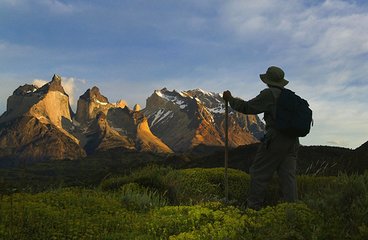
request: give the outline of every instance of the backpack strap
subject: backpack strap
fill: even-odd
[[[275,105],[272,113],[272,117],[275,121],[276,117],[277,105],[277,102],[283,88],[271,86],[271,87],[268,88],[271,90],[271,91],[275,101]]]

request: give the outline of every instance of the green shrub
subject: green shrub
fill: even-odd
[[[165,197],[156,191],[153,191],[148,188],[142,187],[138,184],[134,183],[130,183],[123,186],[121,190],[121,196],[123,204],[129,209],[140,211],[146,211],[151,208],[157,207],[161,207],[167,205],[167,201]]]
[[[142,186],[152,188],[150,189],[155,189],[161,192],[165,192],[167,188],[163,181],[163,177],[173,170],[172,169],[158,166],[154,165],[151,165],[135,171],[128,175],[122,176],[113,177],[103,180],[100,185],[100,189],[104,191],[111,191],[118,190],[124,185],[128,183],[137,183]]]
[[[54,239],[124,239],[127,235],[132,239],[137,235],[142,235],[138,229],[143,225],[144,221],[137,213],[129,211],[122,207],[121,202],[117,196],[113,194],[108,194],[97,191],[81,189],[61,189],[53,191],[36,194],[15,194],[2,197],[0,206],[0,239],[12,239],[16,240],[27,239],[43,240]]]
[[[168,188],[170,197],[176,204],[191,204],[211,200],[218,200],[224,198],[224,169],[222,168],[203,169],[199,168],[192,168],[194,169],[174,170],[167,174],[164,181]],[[241,202],[245,202],[246,199],[247,187],[249,183],[249,176],[240,170],[228,169],[229,199]]]
[[[274,207],[265,208],[258,212],[250,210],[243,212],[236,208],[231,206],[225,206],[219,203],[214,203],[205,205],[166,207],[152,211],[150,217],[151,221],[148,225],[149,231],[153,236],[160,237],[164,239],[257,239],[312,239],[318,232],[316,230],[319,223],[318,216],[304,204],[281,204]]]
[[[136,183],[142,186],[149,188],[153,191],[157,190],[160,193],[165,195],[172,204],[191,204],[211,200],[218,200],[224,198],[224,168],[204,169],[197,168],[193,169],[174,170],[169,168],[165,168],[154,166],[150,166],[134,172],[127,176],[118,177],[114,177],[104,180],[100,185],[101,190],[117,191],[124,185],[131,183]],[[247,187],[249,183],[249,176],[240,170],[228,169],[229,185],[229,198],[234,201],[245,202],[246,199]]]
[[[333,187],[327,189],[318,198],[313,195],[307,195],[304,200],[310,207],[317,210],[324,220],[323,226],[321,224],[322,232],[321,238],[326,239],[363,239],[367,236],[368,214],[368,174],[362,175],[350,175],[352,176],[342,175],[338,176],[334,181]]]
[[[303,176],[298,176],[297,180],[298,190],[299,199],[304,199],[305,197],[312,198],[310,197],[316,198],[320,198],[326,195],[326,192],[330,192],[339,189],[339,187],[337,181],[337,177],[333,176],[323,177],[325,176],[311,176],[301,175]]]

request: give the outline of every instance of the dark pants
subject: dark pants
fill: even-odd
[[[275,130],[271,129],[266,135],[264,140],[259,148],[254,161],[250,169],[250,173],[251,179],[247,205],[250,208],[258,210],[262,207],[264,200],[267,187],[275,171],[277,171],[279,178],[284,201],[289,202],[295,202],[297,198],[296,171],[296,166],[297,154],[299,146],[299,138],[286,136]]]

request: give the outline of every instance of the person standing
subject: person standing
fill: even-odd
[[[272,66],[267,69],[266,74],[260,74],[260,78],[268,87],[261,91],[259,95],[249,101],[245,101],[238,98],[234,98],[229,90],[223,92],[223,99],[229,102],[231,107],[237,111],[246,114],[257,114],[264,113],[264,119],[266,123],[266,133],[257,152],[255,159],[250,168],[249,173],[251,178],[247,201],[247,207],[257,210],[263,207],[266,189],[275,171],[278,173],[279,179],[284,201],[289,202],[295,202],[297,199],[296,169],[297,154],[299,146],[299,141],[298,137],[291,136],[279,131],[275,127],[276,105],[282,89],[289,83],[284,77],[284,72],[280,67]]]

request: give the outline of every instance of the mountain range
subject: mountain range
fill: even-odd
[[[99,88],[95,86],[89,89],[78,99],[76,112],[74,113],[69,104],[69,98],[62,85],[62,80],[58,75],[54,75],[51,81],[40,87],[28,84],[18,87],[7,100],[7,109],[0,117],[0,159],[20,159],[30,161],[35,161],[53,159],[78,159],[97,152],[102,152],[112,149],[121,149],[129,151],[151,152],[168,154],[176,152],[190,152],[201,146],[214,147],[220,147],[224,145],[224,103],[220,94],[209,92],[199,89],[178,92],[166,89],[156,90],[148,97],[144,110],[137,104],[130,110],[125,101],[121,100],[115,103],[110,103],[107,97],[101,94]],[[231,147],[235,147],[258,142],[264,132],[264,124],[257,116],[239,114],[230,109],[229,116],[229,143]]]

